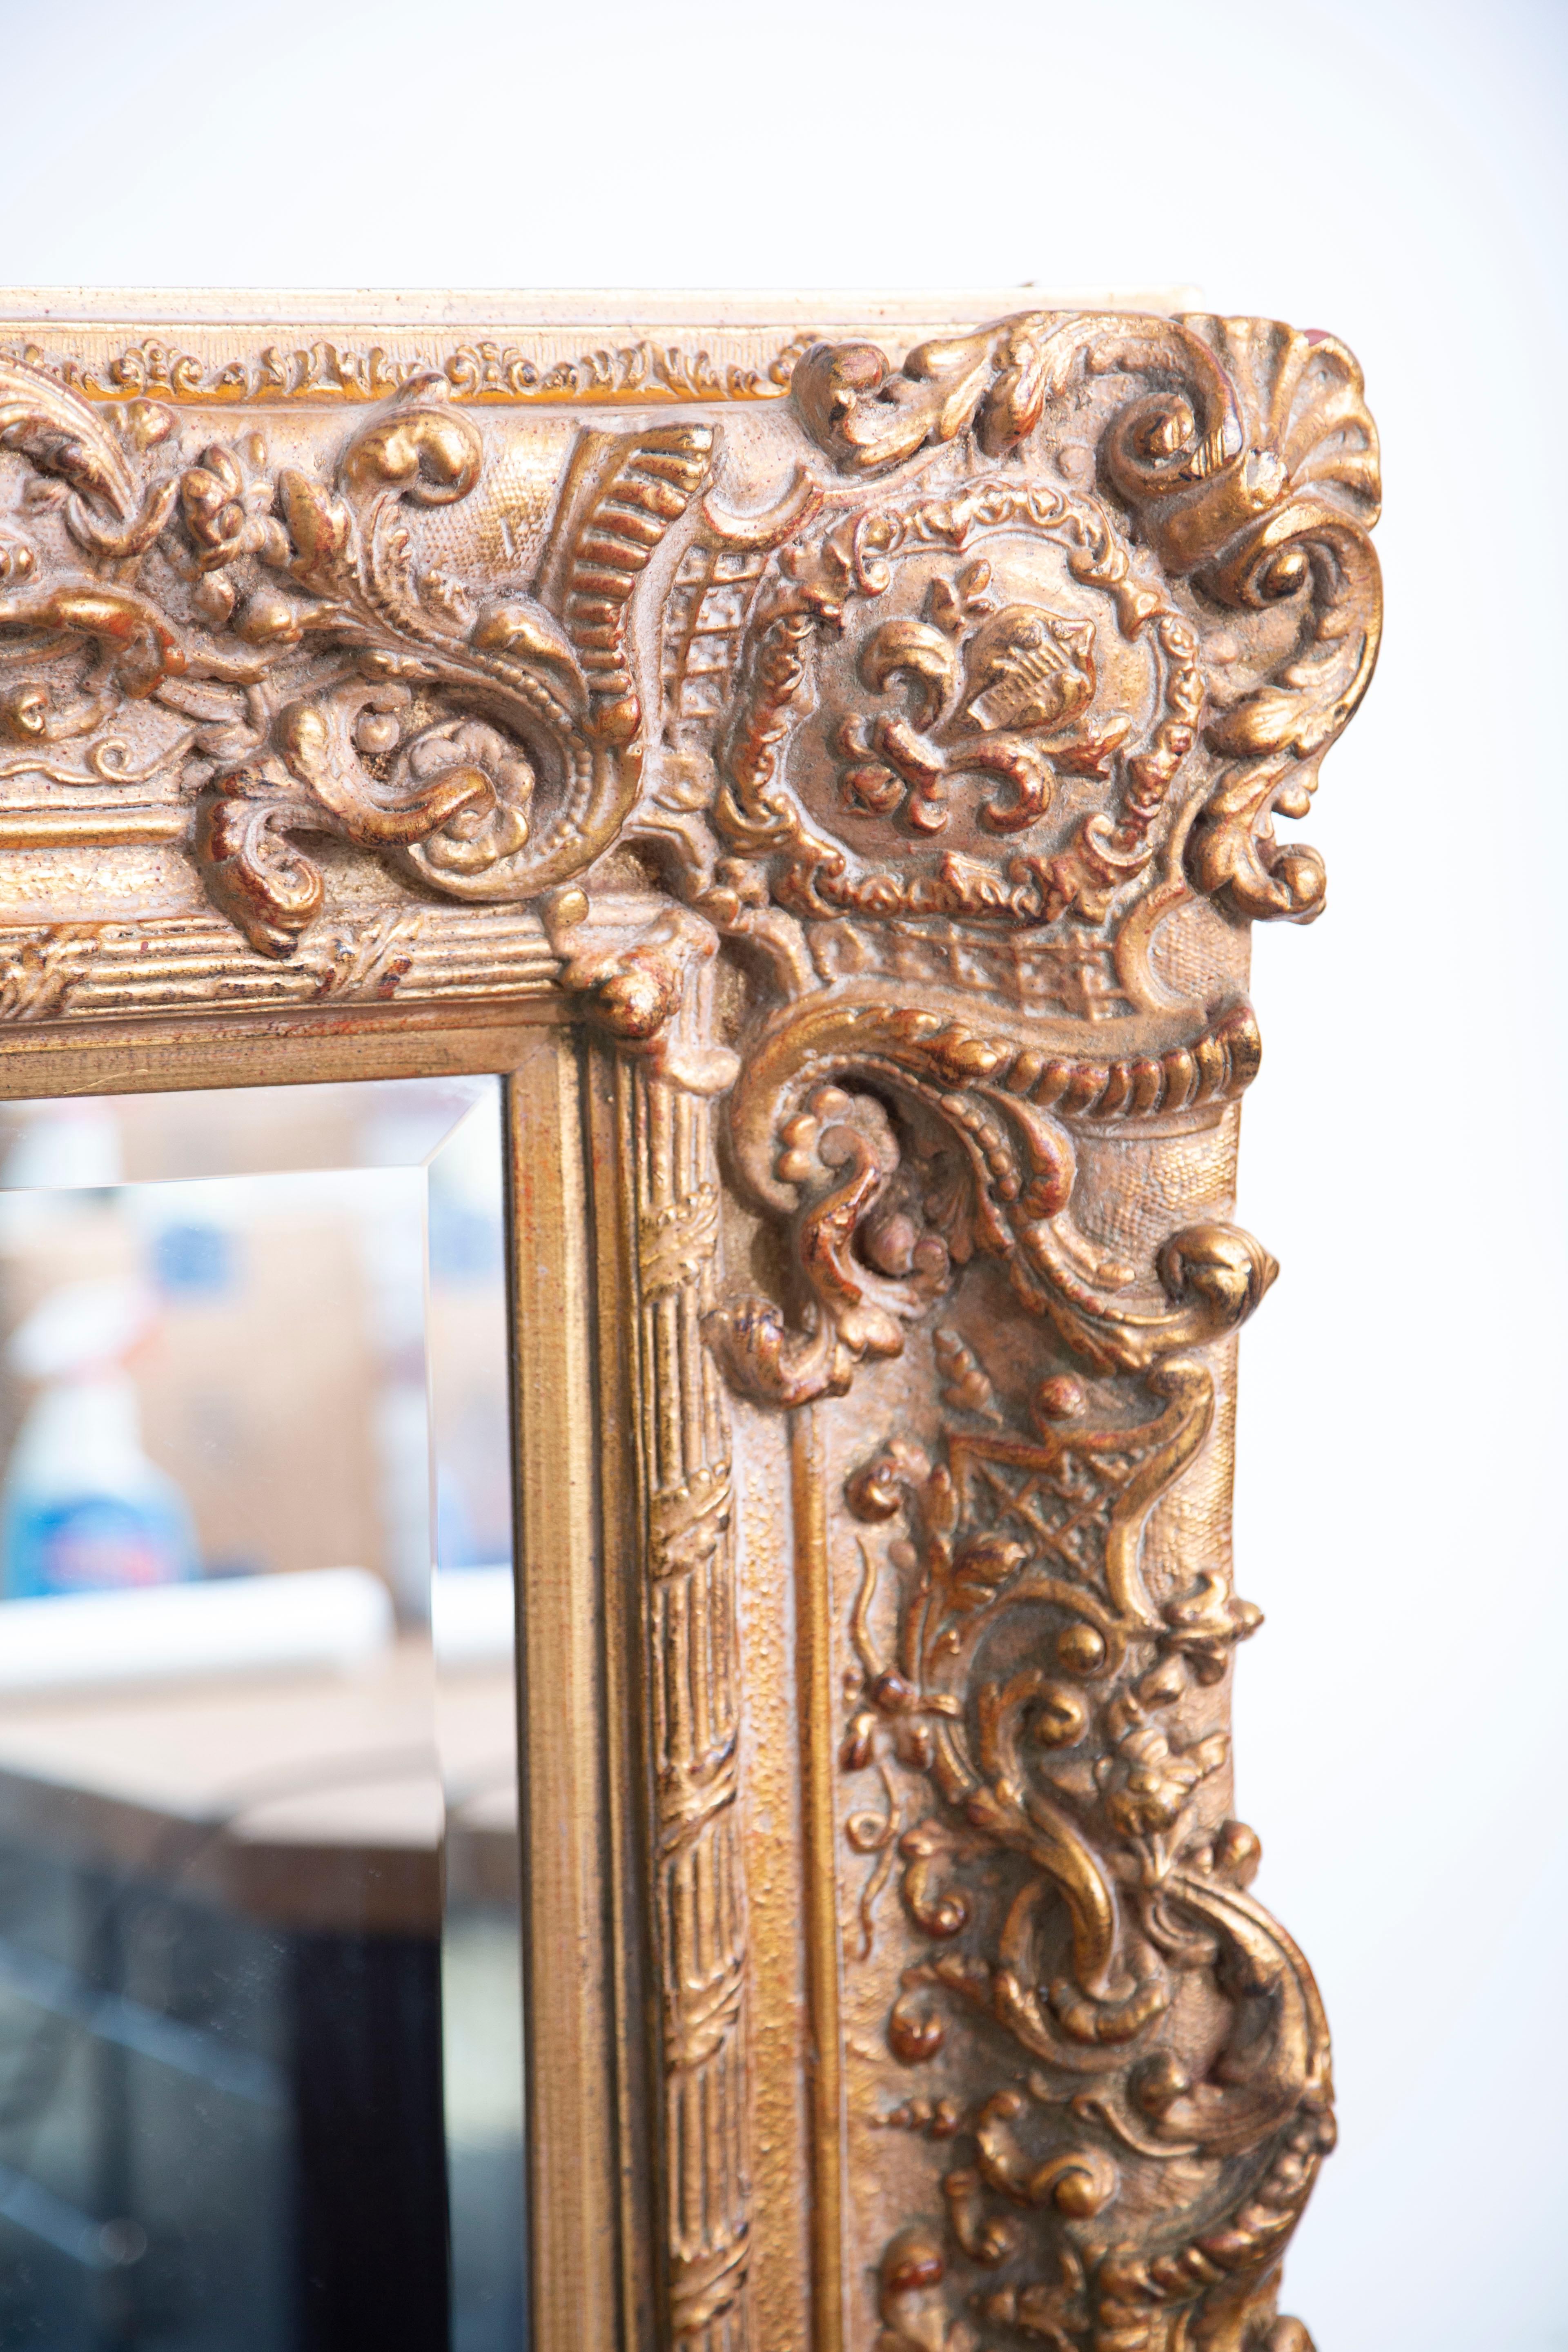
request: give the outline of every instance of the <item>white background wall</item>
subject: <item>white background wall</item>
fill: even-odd
[[[1256,980],[1268,1058],[1246,1114],[1244,1218],[1284,1260],[1284,1276],[1245,1342],[1239,1523],[1242,1586],[1269,1622],[1240,1664],[1240,1801],[1268,1845],[1263,1889],[1315,1958],[1337,2030],[1344,2137],[1291,2259],[1289,2300],[1332,2352],[1542,2352],[1568,2346],[1564,1696],[1563,1013],[1565,367],[1563,248],[1568,13],[1542,0],[1252,0],[778,1],[772,6],[441,0],[236,7],[218,0],[0,0],[0,275],[13,283],[434,286],[1197,283],[1209,305],[1332,328],[1362,356],[1385,446],[1388,636],[1381,671],[1304,830],[1328,855],[1331,909],[1314,930],[1262,929]]]

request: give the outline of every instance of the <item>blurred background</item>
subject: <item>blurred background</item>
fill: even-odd
[[[1267,1060],[1244,1117],[1242,1217],[1282,1260],[1284,1276],[1244,1341],[1237,1523],[1240,1588],[1268,1613],[1238,1673],[1239,1805],[1265,1836],[1264,1895],[1311,1954],[1334,2021],[1343,2138],[1290,2256],[1289,2299],[1329,2352],[1563,2352],[1568,2304],[1554,2238],[1568,2179],[1568,2047],[1557,2020],[1568,1956],[1568,1830],[1557,1795],[1568,1607],[1561,1437],[1564,1189],[1563,548],[1566,14],[1557,0],[1002,0],[971,12],[924,0],[793,0],[784,7],[599,0],[592,9],[291,0],[278,5],[82,0],[67,14],[3,3],[7,139],[0,205],[8,274],[28,283],[393,286],[1193,286],[1205,306],[1334,330],[1360,354],[1385,446],[1387,633],[1381,670],[1302,830],[1328,857],[1329,912],[1311,932],[1262,929],[1255,966]]]
[[[0,1106],[0,2344],[83,2352],[509,2352],[522,2341],[521,2014],[508,1370],[498,1079],[269,1088]]]

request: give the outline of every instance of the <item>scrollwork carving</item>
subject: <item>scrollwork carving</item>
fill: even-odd
[[[1129,551],[1105,504],[1036,481],[1018,487],[971,476],[954,494],[865,505],[818,537],[786,546],[773,591],[758,599],[749,681],[721,759],[715,824],[742,856],[778,857],[773,894],[798,916],[936,914],[1022,925],[1055,922],[1070,911],[1100,922],[1115,892],[1143,873],[1154,853],[1150,831],[1193,740],[1204,695],[1192,629],[1155,590],[1134,581]],[[792,792],[783,780],[783,751],[818,690],[818,639],[847,633],[858,603],[884,597],[898,608],[854,639],[853,660],[832,664],[826,729],[837,789]],[[974,779],[974,818],[932,867],[863,860],[838,830],[843,820],[900,818],[904,837],[956,834],[953,785]],[[1025,845],[1000,860],[992,843],[1032,832],[1056,807],[1068,777],[1119,785],[1115,810],[1081,814],[1053,856]],[[860,719],[854,705],[868,693],[872,712]],[[906,711],[881,707],[901,690]],[[813,775],[808,738],[802,776]]]
[[[713,1314],[708,1333],[736,1384],[773,1402],[795,1404],[844,1389],[861,1358],[900,1354],[903,1321],[924,1311],[945,1285],[951,1259],[986,1251],[1004,1259],[1016,1292],[1100,1369],[1142,1367],[1170,1348],[1212,1338],[1238,1325],[1273,1279],[1273,1261],[1247,1237],[1216,1223],[1173,1234],[1144,1275],[1097,1246],[1075,1223],[1070,1208],[1076,1162],[1069,1121],[1158,1115],[1155,1108],[1222,1103],[1241,1092],[1258,1066],[1257,1034],[1248,1007],[1237,1007],[1189,1043],[1113,1065],[1041,1050],[942,1016],[845,993],[784,1018],[750,1055],[730,1107],[738,1164],[758,1199],[793,1217],[793,1261],[804,1295],[804,1323],[791,1335],[783,1307],[766,1300],[741,1301]],[[909,1164],[873,1095],[851,1098],[848,1083],[883,1089],[910,1112]]]
[[[1375,653],[1374,447],[1352,362],[1326,341],[1196,319],[1149,332],[1082,320],[1022,321],[890,370],[864,352],[806,353],[793,389],[805,425],[860,490],[788,500],[753,593],[731,732],[711,734],[717,833],[806,930],[837,921],[1101,925],[1133,1012],[1133,1050],[1096,1055],[1079,1029],[1047,1045],[1000,1006],[977,1021],[952,971],[929,1009],[810,949],[827,982],[759,1032],[730,1105],[737,1167],[752,1197],[788,1223],[796,1296],[736,1302],[709,1318],[710,1341],[745,1393],[790,1407],[844,1391],[858,1367],[899,1356],[941,1297],[935,1359],[952,1423],[927,1445],[900,1433],[848,1480],[846,1503],[868,1527],[847,1640],[859,1676],[842,1736],[841,1769],[879,1775],[876,1803],[846,1802],[843,1858],[859,1868],[860,1962],[886,1968],[878,1906],[896,1883],[910,1950],[884,2011],[889,2062],[937,2072],[956,2159],[939,2180],[946,2222],[909,2221],[887,2243],[879,2299],[884,2345],[968,2343],[971,2318],[1072,2351],[1308,2342],[1275,2308],[1279,2258],[1332,2134],[1327,2033],[1318,1996],[1295,1945],[1249,1892],[1258,1842],[1225,1812],[1229,1740],[1214,1699],[1258,1617],[1214,1557],[1148,1567],[1149,1529],[1215,1445],[1216,1357],[1275,1277],[1273,1259],[1221,1213],[1172,1222],[1141,1258],[1107,1250],[1085,1192],[1083,1157],[1096,1135],[1216,1118],[1257,1070],[1257,1029],[1241,1002],[1163,1032],[1150,950],[1161,921],[1199,889],[1232,914],[1314,913],[1321,895],[1314,855],[1273,844],[1271,812],[1300,814],[1318,758],[1360,698]],[[1007,1393],[956,1309],[965,1265],[990,1257],[1037,1327],[1033,1382]],[[1089,462],[1102,488],[1062,490],[1029,469],[1048,404],[1088,376],[1107,388]],[[1153,648],[1142,685],[1106,700],[1103,646]],[[1123,797],[1065,830],[1057,804],[1078,777]],[[903,836],[896,875],[855,851],[856,820]],[[984,835],[1031,837],[1055,819],[1058,848],[984,851]],[[1222,611],[1259,614],[1247,659],[1218,625]],[[952,835],[964,807],[965,839],[925,865],[915,845]],[[976,456],[1007,463],[980,485]]]
[[[1058,2302],[1051,2324],[1059,2345],[1164,2345],[1183,2306],[1211,2329],[1234,2300],[1237,2326],[1272,2319],[1273,2268],[1331,2137],[1327,2035],[1315,1988],[1292,1942],[1246,1890],[1259,1858],[1254,1834],[1214,1809],[1228,1745],[1203,1702],[1258,1618],[1212,1569],[1155,1602],[1140,1567],[1147,1520],[1208,1438],[1213,1378],[1196,1359],[1166,1352],[1141,1376],[1156,1417],[1086,1423],[1082,1388],[1059,1374],[1037,1393],[1031,1437],[953,1428],[934,1463],[897,1441],[851,1482],[849,1507],[873,1526],[902,1517],[894,1655],[878,1654],[866,1590],[856,1615],[864,1682],[842,1760],[851,1772],[874,1760],[885,1738],[895,1767],[928,1790],[926,1817],[900,1839],[905,1912],[929,1953],[908,1968],[887,2025],[890,2053],[904,2065],[930,2063],[952,2046],[942,2008],[984,2021],[972,2066],[1022,2053],[1030,2088],[990,2093],[968,2126],[976,2158],[943,2181],[959,2249],[984,2269],[1048,2257],[1082,2282],[1076,2318]],[[1025,2283],[988,2293],[986,2311],[1027,2331],[1056,2290]],[[1057,2239],[1026,2241],[985,2200],[987,2187],[1016,2205],[1055,2209]],[[1152,2227],[1160,2251],[1135,2257],[1131,2244]],[[1093,2219],[1092,2241],[1061,2229]],[[1194,2215],[1184,2241],[1176,2208]]]
[[[1227,1525],[1235,1337],[1275,1279],[1273,1258],[1233,1221],[1237,1107],[1261,1060],[1247,973],[1247,922],[1321,911],[1322,862],[1275,826],[1306,814],[1321,760],[1364,693],[1378,650],[1377,446],[1354,360],[1334,339],[1263,321],[1039,310],[902,344],[639,333],[602,351],[524,330],[427,348],[287,332],[260,351],[144,341],[0,355],[0,878],[16,905],[0,949],[0,1013],[19,1055],[81,1021],[101,1034],[216,1011],[264,1030],[515,1017],[547,996],[605,1044],[583,1060],[620,1151],[600,1244],[630,1301],[638,1700],[644,1870],[648,2115],[626,2069],[627,2277],[657,2213],[647,2278],[661,2341],[723,2352],[876,2342],[879,2352],[1311,2352],[1276,2305],[1281,2256],[1333,2136],[1327,2027],[1305,1960],[1252,1890],[1259,1843],[1231,1813],[1228,1675],[1259,1614],[1234,1591]],[[794,1712],[796,1776],[771,1752],[765,1803],[747,1777]]]
[[[1378,515],[1377,446],[1355,362],[1336,340],[1264,322],[1198,316],[1156,322],[1085,314],[1023,313],[973,336],[918,347],[897,373],[873,346],[814,345],[795,366],[791,394],[806,429],[846,473],[874,477],[968,433],[988,458],[1019,458],[1069,386],[1099,379],[1142,389],[1117,405],[1099,442],[1098,466],[1170,579],[1187,579],[1212,605],[1239,612],[1289,611],[1295,627],[1271,633],[1254,677],[1209,718],[1206,742],[1222,759],[1198,812],[1188,863],[1193,881],[1247,916],[1309,918],[1321,907],[1324,876],[1316,852],[1276,844],[1272,817],[1305,814],[1321,757],[1361,699],[1375,662],[1379,635],[1379,573],[1366,532]]]
[[[340,449],[329,481],[293,465],[268,471],[258,432],[239,450],[209,443],[194,462],[143,481],[144,464],[88,404],[47,375],[14,362],[0,371],[0,443],[26,459],[46,495],[59,491],[65,529],[97,577],[52,579],[0,601],[0,640],[16,634],[47,677],[5,703],[11,733],[51,741],[111,722],[123,700],[155,698],[198,723],[184,734],[185,782],[197,793],[193,851],[213,899],[262,953],[285,956],[322,909],[322,873],[300,837],[323,834],[390,856],[416,887],[472,901],[524,900],[561,885],[612,844],[631,812],[640,772],[641,706],[626,646],[626,607],[653,552],[700,487],[713,438],[707,423],[660,425],[627,436],[584,436],[546,562],[560,613],[521,586],[481,598],[418,556],[409,515],[469,499],[482,473],[485,442],[438,373],[411,373]],[[100,743],[84,753],[89,771],[110,782]],[[56,676],[78,695],[66,715]],[[168,432],[140,437],[157,452]]]

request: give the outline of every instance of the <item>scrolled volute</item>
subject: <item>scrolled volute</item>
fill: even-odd
[[[1296,1946],[1247,1890],[1260,1854],[1257,1838],[1214,1802],[1229,1745],[1194,1708],[1258,1619],[1217,1574],[1156,1605],[1140,1563],[1150,1517],[1207,1440],[1215,1383],[1197,1359],[1166,1355],[1142,1380],[1163,1409],[1145,1423],[1096,1422],[1076,1381],[1046,1382],[1030,1437],[996,1424],[983,1396],[961,1412],[940,1459],[895,1438],[850,1479],[846,1500],[868,1527],[905,1521],[885,1552],[897,1589],[890,1655],[872,1633],[873,1555],[854,1618],[856,1649],[865,1675],[842,1762],[924,1779],[927,1811],[900,1842],[904,1911],[929,1954],[905,1969],[886,2024],[890,2056],[903,2067],[953,2063],[952,2039],[967,2024],[965,2074],[995,2080],[998,2032],[1026,2067],[943,2126],[973,2149],[942,2180],[955,2253],[1003,2279],[986,2292],[985,2311],[1069,2347],[1173,2342],[1171,2327],[1215,2329],[1232,2312],[1237,2345],[1275,2340],[1274,2269],[1332,2139],[1328,2034],[1316,1989]],[[1219,1311],[1231,1316],[1248,1269],[1223,1234],[1173,1237],[1160,1256],[1170,1283],[1216,1287]],[[1208,2022],[1194,2034],[1194,1979]],[[1033,2259],[1058,2286],[1017,2273]]]
[[[210,789],[216,799],[276,797],[268,824],[247,829],[257,857],[241,846],[208,863],[211,892],[264,951],[285,954],[315,909],[297,889],[269,899],[270,844],[289,823],[394,854],[411,879],[446,896],[483,902],[530,898],[561,887],[611,840],[632,803],[640,766],[636,701],[618,697],[615,724],[595,724],[595,679],[571,623],[521,589],[473,609],[435,574],[417,571],[400,507],[449,505],[468,496],[479,481],[484,446],[474,424],[452,407],[444,378],[414,377],[349,444],[336,469],[342,496],[286,467],[253,550],[245,537],[243,495],[218,514],[229,562],[249,551],[317,602],[305,606],[252,593],[236,624],[254,643],[317,644],[350,653],[361,679],[274,709],[262,754],[220,770]],[[679,484],[662,483],[654,542],[696,488],[704,444],[699,431]],[[607,476],[623,486],[648,457],[647,435],[611,443]],[[233,822],[208,817],[198,834],[199,856],[235,840]],[[211,494],[204,489],[185,509],[210,535]],[[221,481],[217,452],[202,471]]]
[[[790,1264],[803,1294],[804,1321],[795,1331],[776,1301],[734,1300],[710,1318],[709,1335],[731,1380],[743,1391],[784,1405],[844,1391],[862,1358],[900,1354],[907,1321],[928,1311],[953,1263],[981,1253],[1001,1258],[1026,1305],[1050,1318],[1070,1347],[1099,1370],[1143,1370],[1175,1349],[1203,1344],[1237,1328],[1259,1302],[1278,1270],[1266,1251],[1237,1228],[1214,1222],[1173,1234],[1145,1274],[1089,1240],[1071,1214],[1077,1163],[1071,1123],[1163,1099],[1164,1062],[1148,1055],[1115,1069],[1080,1054],[1045,1055],[999,1028],[993,1034],[940,1013],[843,993],[781,1014],[748,1053],[730,1106],[737,1166],[754,1199],[790,1221]],[[1222,1101],[1246,1086],[1257,1066],[1249,1013],[1239,1010],[1170,1052],[1184,1101]]]
[[[1170,578],[1186,578],[1215,614],[1287,607],[1297,616],[1291,642],[1268,656],[1261,677],[1242,667],[1231,698],[1206,728],[1207,744],[1223,757],[1193,829],[1186,865],[1194,884],[1244,917],[1310,919],[1323,905],[1323,866],[1315,850],[1277,843],[1272,820],[1306,813],[1321,758],[1364,694],[1376,659],[1382,607],[1378,566],[1367,534],[1378,513],[1378,448],[1354,358],[1334,339],[1264,322],[1198,315],[1156,321],[1097,314],[1018,314],[974,335],[917,347],[898,372],[872,346],[813,346],[797,364],[792,389],[802,425],[842,471],[877,475],[969,430],[988,457],[1022,450],[1053,401],[1075,382],[1129,378],[1148,387],[1116,406],[1099,440],[1099,469]]]
[[[469,499],[484,477],[488,442],[439,373],[416,370],[348,436],[327,467],[270,464],[260,431],[208,442],[171,467],[160,457],[175,416],[144,399],[104,413],[40,368],[0,362],[0,447],[24,459],[43,542],[62,525],[79,572],[8,531],[0,589],[0,639],[37,661],[24,698],[5,702],[5,729],[18,741],[93,738],[131,700],[162,700],[193,724],[173,753],[196,802],[192,849],[211,897],[263,954],[288,957],[323,906],[322,879],[299,837],[323,833],[390,857],[425,891],[475,901],[522,900],[563,886],[611,844],[628,817],[640,780],[642,710],[628,634],[629,607],[642,571],[701,485],[714,435],[701,422],[585,435],[533,578],[496,582],[487,601],[430,562],[422,515]],[[123,744],[85,742],[81,781],[113,781]]]
[[[484,870],[524,843],[533,781],[531,766],[496,729],[478,720],[446,719],[405,734],[414,698],[405,685],[350,680],[323,695],[286,703],[274,716],[268,751],[222,772],[202,805],[199,852],[206,863],[209,893],[261,951],[286,954],[319,909],[321,890],[304,880],[313,870],[295,849],[284,854],[279,842],[288,830],[331,832],[348,841],[405,856],[417,846],[423,869]]]

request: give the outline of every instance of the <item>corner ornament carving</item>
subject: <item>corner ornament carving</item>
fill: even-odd
[[[650,1890],[663,2339],[720,2352],[772,2347],[752,2274],[773,2217],[753,2208],[757,2073],[784,2063],[753,2017],[741,1493],[760,1408],[793,1431],[797,1619],[818,1676],[795,1693],[804,1783],[828,1792],[805,1839],[814,2117],[799,2227],[811,2238],[813,2352],[1311,2352],[1306,2328],[1278,2314],[1280,2261],[1333,2134],[1327,2026],[1305,1959],[1251,1891],[1260,1845],[1230,1810],[1229,1678],[1259,1613],[1234,1592],[1227,1528],[1236,1336],[1277,1271],[1232,1216],[1238,1106],[1262,1053],[1247,988],[1248,924],[1323,911],[1322,859],[1288,837],[1376,662],[1378,449],[1354,359],[1334,338],[1257,320],[1035,310],[914,345],[781,341],[764,383],[629,362],[581,381],[516,368],[276,369],[273,353],[110,375],[42,351],[0,361],[0,855],[65,856],[69,899],[0,931],[0,1021],[121,1020],[167,1010],[435,1006],[555,992],[620,1050],[617,1115],[637,1245]],[[132,844],[195,903],[145,918],[110,883]]]
[[[1353,361],[1332,340],[1249,322],[1044,315],[913,352],[900,371],[872,346],[814,347],[795,370],[796,411],[838,478],[803,473],[771,525],[707,514],[718,537],[767,550],[735,711],[712,736],[716,826],[731,853],[708,887],[738,938],[832,984],[800,990],[753,1039],[729,1108],[741,1182],[788,1230],[795,1299],[733,1298],[708,1318],[708,1338],[737,1389],[786,1409],[845,1394],[862,1369],[929,1340],[931,1370],[891,1389],[889,1436],[847,1475],[842,1507],[865,1528],[849,1622],[837,1870],[859,1898],[843,1966],[873,1961],[885,1890],[897,1884],[897,1961],[853,2149],[905,2131],[932,2152],[878,2263],[879,2352],[961,2352],[1020,2339],[1070,2352],[1310,2352],[1307,2329],[1277,2313],[1280,2259],[1334,2135],[1327,2022],[1305,1959],[1250,1890],[1260,1843],[1229,1811],[1228,1675],[1259,1613],[1233,1592],[1223,1522],[1201,1544],[1171,1540],[1184,1484],[1215,1472],[1215,1417],[1236,1334],[1278,1271],[1265,1249],[1220,1213],[1172,1223],[1143,1254],[1106,1244],[1131,1203],[1107,1140],[1137,1138],[1147,1180],[1184,1132],[1223,1130],[1260,1056],[1235,944],[1243,919],[1317,916],[1325,878],[1315,851],[1278,842],[1274,820],[1305,813],[1321,757],[1364,691],[1377,653],[1376,446]],[[1020,1017],[1026,941],[1094,939],[1119,1020]],[[1204,976],[1182,1019],[1168,929],[1178,919]],[[1003,1276],[976,1301],[972,1268],[989,1259]]]

